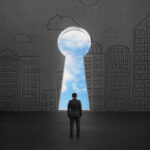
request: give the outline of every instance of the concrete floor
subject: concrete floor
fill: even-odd
[[[81,121],[81,136],[78,140],[75,136],[73,139],[70,139],[69,134],[69,120],[66,115],[66,112],[50,113],[51,112],[17,113],[4,113],[0,112],[0,150],[62,150],[60,149],[67,150],[114,150],[150,150],[150,113],[100,113],[84,112]]]

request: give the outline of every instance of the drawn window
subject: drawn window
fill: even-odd
[[[94,57],[94,61],[97,61],[97,57]]]
[[[150,37],[148,37],[148,44],[150,44]]]

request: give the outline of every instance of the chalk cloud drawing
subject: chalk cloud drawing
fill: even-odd
[[[82,4],[86,6],[90,7],[94,6],[100,2],[100,0],[79,0],[81,3]]]
[[[113,28],[106,28],[104,32],[103,33],[103,37],[108,38],[115,38],[119,35],[118,34]]]
[[[72,6],[72,8],[78,8],[82,5],[84,7],[90,8],[91,7],[97,7],[100,11],[103,7],[103,6],[107,5],[109,0],[71,0]]]
[[[17,43],[32,43],[31,35],[27,33],[17,33],[14,37],[14,41]]]
[[[55,15],[55,16],[48,20],[47,29],[50,30],[62,30],[66,28],[66,27],[73,26],[79,26],[79,23],[71,17],[67,16],[65,16]]]
[[[36,34],[22,33],[16,33],[16,34],[13,39],[15,43],[29,43],[40,42],[40,36]]]

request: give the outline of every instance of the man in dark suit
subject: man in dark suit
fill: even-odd
[[[68,105],[68,109],[67,114],[68,112],[68,116],[70,119],[70,137],[73,137],[73,129],[74,121],[76,121],[77,131],[77,137],[80,137],[80,118],[82,115],[82,106],[80,100],[77,100],[77,95],[76,93],[72,93],[72,98],[74,99],[70,100],[69,99]]]

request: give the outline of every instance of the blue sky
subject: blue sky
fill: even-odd
[[[84,67],[83,56],[88,52],[91,45],[91,40],[89,34],[84,30],[78,27],[77,28],[73,27],[65,29],[63,32],[62,31],[58,39],[58,46],[60,50],[65,57],[65,66],[64,70],[62,87],[61,91],[59,107],[59,110],[65,110],[67,109],[67,105],[69,100],[72,99],[72,93],[75,92],[79,95],[78,96],[77,99],[81,100],[82,105],[82,109],[89,109],[88,97],[86,85],[85,75],[84,71]]]

